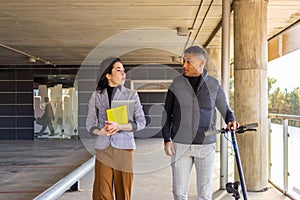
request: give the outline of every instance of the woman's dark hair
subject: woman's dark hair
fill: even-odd
[[[105,59],[104,59],[100,65],[100,70],[103,69],[105,69],[101,75],[99,80],[97,86],[96,90],[99,90],[101,92],[107,87],[108,83],[108,81],[106,77],[106,74],[111,74],[112,72],[113,67],[116,62],[121,62],[121,60],[119,58],[115,57],[110,57]]]

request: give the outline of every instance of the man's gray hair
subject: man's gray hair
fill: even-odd
[[[184,54],[188,54],[186,53],[190,54],[199,55],[203,56],[203,57],[206,61],[206,51],[202,48],[198,46],[192,46],[190,47],[186,49],[185,48]]]

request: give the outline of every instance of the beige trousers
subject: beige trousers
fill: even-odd
[[[115,194],[115,200],[130,200],[131,196],[132,187],[133,179],[133,149],[129,149],[131,150],[117,149],[110,146],[105,149],[101,150],[96,149],[95,175],[94,181],[93,192],[93,200],[114,200],[114,192]]]

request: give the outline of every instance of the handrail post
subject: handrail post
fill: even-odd
[[[288,136],[289,138],[288,131],[288,119],[283,119],[283,152],[283,171],[284,175],[283,179],[284,187],[284,192],[287,193],[288,189],[288,178],[289,174],[288,169]]]
[[[268,123],[268,163],[269,161],[268,166],[268,180],[271,180],[272,164],[272,157],[271,159],[272,153],[271,154],[272,147],[271,143],[272,141],[272,137],[271,135],[272,131],[271,122],[271,118],[269,118]]]

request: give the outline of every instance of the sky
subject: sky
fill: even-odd
[[[278,81],[273,85],[272,90],[273,90],[279,86],[282,91],[286,89],[291,92],[294,88],[299,87],[300,89],[300,50],[298,50],[293,52],[274,60],[268,62],[268,77],[276,79]]]

